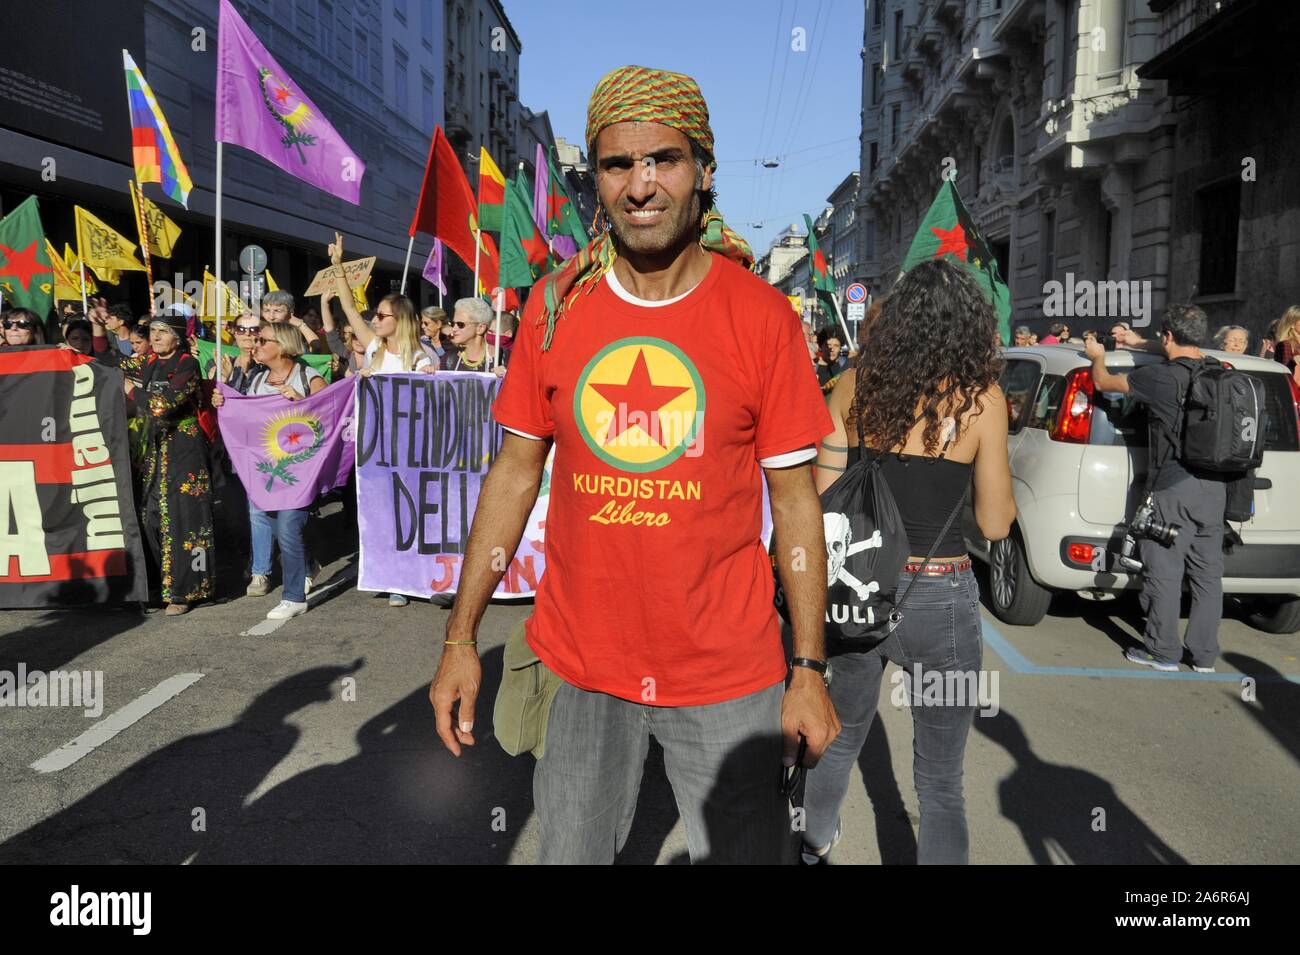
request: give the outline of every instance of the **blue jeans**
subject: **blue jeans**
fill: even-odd
[[[925,693],[928,674],[974,673],[983,661],[978,585],[970,570],[957,574],[919,577],[903,608],[903,620],[889,637],[870,651],[833,656],[830,694],[843,728],[816,767],[808,772],[805,791],[806,843],[815,848],[827,847],[833,839],[852,769],[867,738],[877,707],[885,663],[892,662],[903,668],[890,696],[908,701],[914,724],[914,782],[920,806],[918,863],[967,863],[969,842],[962,787],[964,749],[978,701],[958,691],[959,681],[944,679],[933,696]],[[896,592],[901,597],[914,575],[902,574]],[[913,689],[915,667],[921,667],[921,685]]]
[[[651,706],[581,689],[565,682],[557,690],[548,721],[545,753],[535,766],[533,786],[539,833],[539,861],[544,864],[609,864],[622,848],[632,826],[651,734],[663,746],[666,771],[684,826],[689,855],[693,863],[782,863],[789,836],[788,805],[781,793],[781,710],[785,681],[745,696],[715,704],[674,707]]]
[[[307,566],[304,542],[304,530],[308,517],[307,509],[286,509],[275,512],[264,512],[250,502],[249,509],[251,530],[252,564],[251,570],[253,574],[269,575],[271,571],[273,541],[278,541],[281,555],[283,586],[283,601],[304,602]]]

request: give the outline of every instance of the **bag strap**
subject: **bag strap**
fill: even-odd
[[[963,506],[969,491],[969,483],[963,490],[958,500],[926,555],[925,559],[922,563],[922,569],[928,564]],[[916,574],[905,590],[902,596],[895,605],[891,615],[900,614],[903,606],[915,583],[920,574]]]

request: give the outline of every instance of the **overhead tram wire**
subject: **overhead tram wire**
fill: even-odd
[[[820,64],[819,58],[825,34],[829,28],[829,21],[823,28],[821,19],[826,8],[825,0],[819,0],[817,11],[814,17],[812,36],[817,47],[816,54],[811,50],[805,50],[805,63],[796,91],[791,118],[781,145],[782,152],[794,141],[807,100],[807,95],[810,90],[809,77],[815,74]],[[786,180],[773,181],[769,198],[769,205],[779,202],[784,193]]]
[[[781,106],[784,99],[785,77],[788,70],[790,55],[792,51],[789,36],[796,18],[798,9],[798,0],[794,0],[794,4],[789,27],[782,25],[778,35],[778,40],[782,37],[786,37],[785,54],[783,58],[781,77],[778,83],[778,97],[777,104],[773,113],[774,121],[768,136],[773,136],[775,132],[775,117],[780,116]],[[764,154],[767,148],[768,139],[763,137],[760,141],[760,155]]]
[[[760,114],[760,128],[758,136],[755,141],[755,148],[761,150],[764,131],[766,124],[773,80],[775,72],[777,52],[779,48],[781,35],[781,24],[783,19],[785,0],[781,0],[779,8],[771,60],[769,67],[767,88],[763,108]],[[756,184],[751,189],[750,209],[754,209],[756,205]]]

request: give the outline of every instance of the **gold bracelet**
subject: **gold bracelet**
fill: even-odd
[[[471,646],[476,645],[477,641],[475,638],[471,640],[464,640],[460,641],[454,640],[444,640],[444,646]]]

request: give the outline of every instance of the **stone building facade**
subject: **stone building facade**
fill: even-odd
[[[1012,292],[1015,321],[1039,330],[1055,319],[1046,290],[1051,282],[1127,283],[1125,301],[1114,294],[1086,314],[1062,316],[1077,329],[1106,325],[1113,318],[1155,322],[1167,300],[1190,300],[1203,304],[1215,322],[1237,321],[1257,329],[1293,291],[1298,265],[1284,266],[1285,250],[1295,259],[1296,198],[1280,177],[1285,146],[1296,139],[1294,132],[1277,134],[1278,117],[1296,114],[1285,82],[1244,103],[1232,85],[1203,85],[1194,104],[1171,80],[1175,57],[1155,72],[1144,67],[1188,39],[1189,18],[1208,28],[1214,20],[1266,5],[1247,0],[865,0],[861,152],[857,252],[860,274],[875,295],[889,291],[914,233],[948,171],[988,241]],[[1250,144],[1269,164],[1270,188],[1274,203],[1250,205],[1243,191],[1239,211],[1227,186],[1206,196],[1207,184],[1228,182]],[[1262,305],[1250,287],[1272,264],[1280,285]],[[1257,37],[1270,30],[1261,13],[1241,31]],[[1243,224],[1240,247],[1227,249],[1238,213]],[[1203,249],[1200,229],[1207,220],[1215,238]],[[1199,262],[1204,251],[1220,263],[1206,271]],[[1245,268],[1225,261],[1236,254]]]

